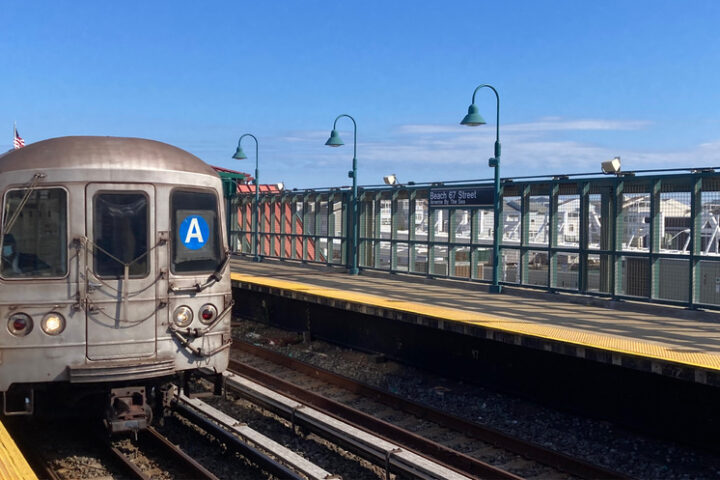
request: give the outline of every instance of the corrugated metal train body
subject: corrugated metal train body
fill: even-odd
[[[223,371],[229,360],[231,291],[229,274],[225,275],[227,251],[221,181],[213,169],[197,157],[169,145],[144,139],[103,137],[64,137],[38,142],[0,156],[0,189],[3,193],[3,254],[9,254],[0,271],[0,392],[5,392],[14,384],[42,384],[47,382],[106,383],[161,377],[200,367]],[[176,308],[186,305],[194,314],[190,325],[180,327],[174,321]],[[206,304],[216,307],[216,317],[202,323],[200,311]],[[59,334],[48,334],[59,320],[53,314],[64,319],[65,327]],[[23,325],[21,312],[31,319],[29,332],[15,328]]]

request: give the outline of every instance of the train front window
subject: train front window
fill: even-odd
[[[205,192],[175,190],[171,196],[171,216],[173,236],[172,245],[172,272],[181,274],[192,273],[213,272],[219,267],[221,260],[221,254],[218,219],[218,207],[217,198],[214,194]]]
[[[6,195],[3,207],[2,234],[2,263],[0,275],[5,278],[56,277],[66,276],[67,270],[67,192],[60,188],[29,189],[10,190]]]
[[[145,276],[149,273],[148,248],[149,217],[148,212],[148,197],[143,193],[132,192],[124,193],[98,193],[94,199],[94,268],[95,274],[101,277],[123,277],[125,266],[129,266],[129,276],[137,278]]]

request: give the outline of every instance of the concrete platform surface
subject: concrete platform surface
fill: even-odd
[[[420,277],[372,272],[355,276],[348,275],[344,270],[271,260],[256,263],[242,258],[232,260],[232,277],[234,286],[271,289],[275,294],[312,301],[331,303],[336,307],[349,309],[372,308],[371,313],[402,320],[404,315],[416,323],[427,323],[425,319],[436,319],[438,327],[521,345],[526,343],[532,347],[632,367],[702,383],[720,386],[720,313],[689,311],[678,308],[631,302],[609,302],[591,298],[549,294],[507,288],[503,294],[489,294],[485,287],[477,283],[424,279]]]

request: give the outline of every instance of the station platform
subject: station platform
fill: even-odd
[[[0,479],[15,480],[37,480],[37,477],[27,462],[2,422],[0,422]]]
[[[390,319],[510,344],[643,371],[715,387],[720,386],[720,313],[688,310],[638,302],[612,301],[591,297],[548,293],[516,288],[504,288],[503,294],[490,294],[484,284],[367,271],[353,277],[341,269],[268,259],[256,263],[243,257],[231,260],[233,287]]]

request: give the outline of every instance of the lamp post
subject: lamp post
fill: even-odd
[[[335,119],[330,136],[325,145],[333,147],[339,147],[345,145],[340,138],[336,128],[337,121],[343,117],[347,117],[353,122],[354,128],[354,144],[352,170],[348,172],[348,177],[352,179],[351,204],[351,221],[352,229],[351,244],[349,250],[350,258],[348,262],[349,266],[349,274],[354,275],[359,274],[357,253],[358,245],[358,234],[357,179],[357,160],[356,156],[357,146],[357,126],[355,120],[352,116],[345,114],[341,114]]]
[[[231,157],[239,160],[243,160],[248,158],[243,151],[241,147],[242,138],[249,136],[255,141],[256,153],[256,157],[255,176],[254,180],[255,186],[255,202],[253,212],[252,224],[253,234],[253,260],[257,262],[261,262],[261,258],[259,254],[258,229],[259,207],[259,179],[258,156],[258,142],[256,137],[252,134],[246,133],[241,136],[238,141],[238,145],[235,154]]]
[[[486,123],[482,117],[478,112],[478,108],[475,104],[475,98],[477,91],[484,87],[490,88],[495,94],[497,102],[496,137],[494,148],[494,157],[488,160],[488,165],[494,168],[494,203],[493,258],[492,283],[489,290],[492,293],[500,293],[502,288],[499,284],[500,256],[500,181],[499,172],[500,166],[501,146],[499,140],[499,128],[500,102],[497,90],[493,86],[486,84],[478,86],[474,91],[472,97],[472,102],[468,109],[468,114],[459,122],[463,125],[474,126],[482,125]]]

